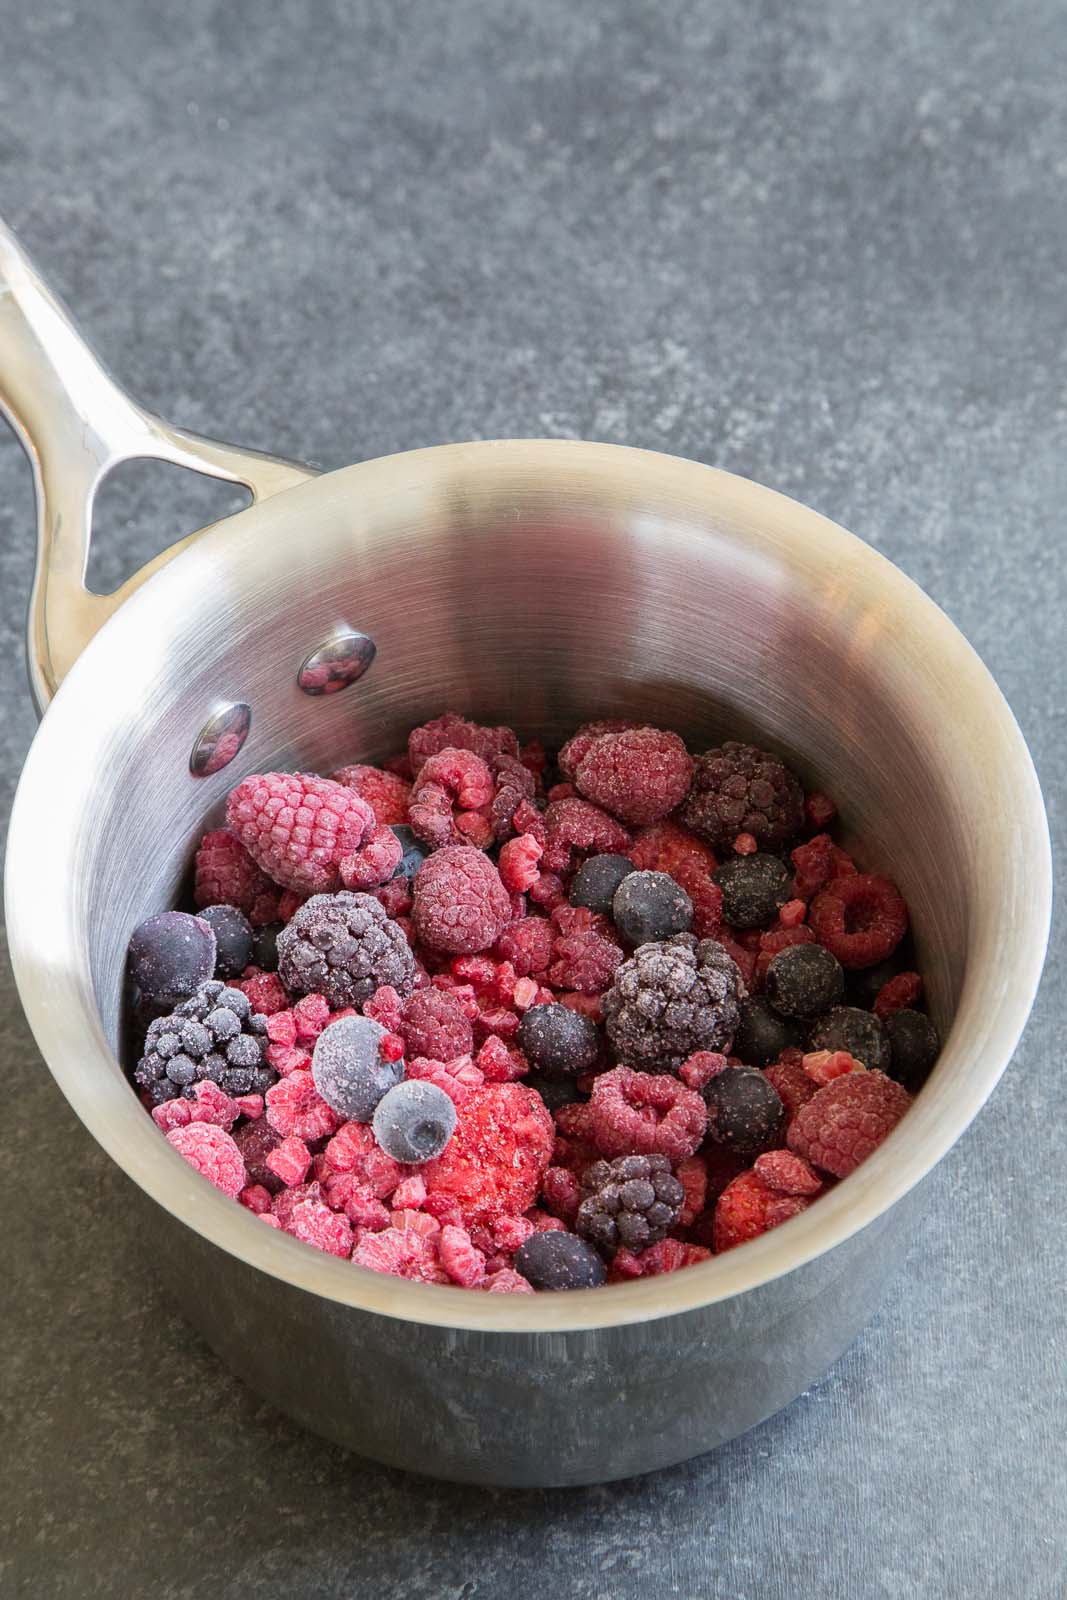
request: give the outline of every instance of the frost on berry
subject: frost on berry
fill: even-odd
[[[473,1048],[473,1028],[461,1004],[452,993],[434,988],[418,990],[405,1002],[396,1027],[403,1036],[407,1057],[426,1057],[445,1062],[470,1054]]]
[[[811,1202],[811,1198],[803,1194],[784,1194],[767,1182],[754,1169],[743,1173],[732,1181],[720,1196],[715,1207],[713,1239],[716,1252],[721,1253],[758,1237],[804,1211]]]
[[[546,873],[559,874],[567,872],[573,864],[575,854],[626,854],[630,843],[630,834],[619,822],[600,807],[586,800],[574,798],[550,802],[545,813],[546,841],[542,865]]]
[[[692,778],[693,764],[682,740],[674,733],[649,727],[606,733],[592,740],[574,769],[574,783],[581,794],[628,824],[650,824],[663,818],[685,800]]]
[[[662,1154],[675,1161],[694,1154],[705,1136],[708,1112],[701,1096],[669,1074],[650,1074],[619,1067],[599,1076],[594,1083],[590,1104],[592,1137],[601,1154],[614,1157],[629,1154]]]
[[[410,823],[414,833],[434,849],[467,842],[487,844],[493,835],[488,813],[494,790],[494,781],[489,766],[481,757],[467,749],[447,748],[427,758],[417,777],[409,804]]]
[[[877,1071],[851,1072],[828,1083],[800,1108],[789,1127],[787,1140],[790,1149],[822,1170],[842,1179],[854,1171],[890,1133],[911,1105],[911,1095],[898,1083]]]
[[[407,781],[395,773],[371,766],[355,764],[340,769],[332,775],[333,781],[352,789],[369,804],[379,825],[408,824],[408,803],[411,787]]]
[[[417,779],[426,761],[432,756],[448,748],[471,751],[488,763],[495,756],[519,757],[518,739],[512,730],[505,727],[489,727],[470,722],[452,711],[447,713],[413,730],[409,736],[408,751],[411,772]]]
[[[543,854],[543,847],[531,833],[508,839],[501,849],[499,860],[499,869],[502,882],[509,893],[523,893],[536,883],[540,874],[538,864]]]
[[[644,728],[648,725],[635,719],[619,718],[610,718],[591,721],[582,725],[559,752],[558,763],[560,770],[569,778],[573,778],[581,762],[595,741],[605,735]]]
[[[278,883],[301,894],[332,892],[341,887],[341,862],[358,851],[378,826],[372,809],[354,790],[310,774],[276,772],[250,775],[232,791],[227,801],[226,822],[256,863]]]
[[[429,1193],[446,1193],[455,1200],[466,1223],[491,1226],[500,1216],[521,1214],[533,1204],[552,1153],[554,1138],[552,1119],[537,1093],[519,1082],[489,1083],[473,1091],[466,1103],[458,1107],[456,1127],[443,1153],[422,1168]]]
[[[215,1124],[197,1121],[183,1127],[176,1127],[166,1134],[167,1141],[190,1165],[216,1187],[233,1200],[247,1184],[247,1173],[239,1148],[229,1133]]]
[[[894,885],[887,879],[873,875],[853,874],[833,881],[813,899],[809,914],[809,924],[816,938],[847,968],[859,968],[876,964],[892,954],[908,929],[908,916],[905,902]]]
[[[419,939],[434,950],[454,954],[483,951],[495,943],[511,918],[511,901],[496,868],[481,851],[471,846],[454,846],[433,853],[422,866],[414,882],[413,921]]]

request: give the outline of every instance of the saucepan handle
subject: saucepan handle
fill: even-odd
[[[93,595],[85,587],[94,497],[102,480],[117,463],[134,458],[156,458],[247,487],[256,502],[315,477],[313,469],[250,450],[237,448],[176,428],[141,407],[116,384],[80,336],[64,306],[51,291],[14,235],[0,218],[0,406],[26,450],[34,472],[38,529],[36,566],[29,613],[27,649],[31,692],[41,714],[81,650],[127,595],[196,536],[191,535],[157,557],[112,595]]]

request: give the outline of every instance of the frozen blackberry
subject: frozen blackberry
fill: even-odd
[[[232,1135],[244,1160],[249,1184],[262,1184],[272,1195],[280,1192],[285,1186],[283,1180],[267,1163],[267,1156],[281,1144],[285,1136],[277,1130],[263,1116],[251,1121],[239,1123]]]
[[[656,1073],[675,1069],[697,1050],[723,1051],[729,1047],[739,1022],[739,1002],[746,994],[739,970],[722,945],[711,939],[699,941],[691,934],[679,934],[668,940],[639,947],[615,972],[613,983],[603,1000],[607,1034],[619,1062],[631,1067]]]
[[[278,1075],[266,1064],[266,1017],[252,1013],[249,1000],[240,990],[228,988],[218,979],[201,984],[194,995],[179,1005],[171,1015],[152,1021],[147,1032],[144,1052],[134,1071],[135,1082],[146,1092],[154,1106],[179,1097],[193,1098],[196,1083],[211,1080],[229,1095],[263,1093],[275,1083]]]
[[[199,985],[212,978],[216,959],[216,939],[212,928],[201,917],[178,911],[167,911],[147,919],[136,928],[129,941],[127,960],[128,976],[136,991],[138,1003],[173,1005],[193,994]]]
[[[889,1041],[891,1060],[889,1074],[913,1094],[921,1087],[937,1059],[940,1049],[940,1038],[936,1028],[928,1016],[914,1009],[904,1008],[883,1018],[882,1024]]]
[[[745,856],[734,856],[711,876],[722,892],[722,914],[725,921],[735,928],[743,929],[764,926],[775,918],[780,908],[792,896],[793,880],[790,871],[778,857],[763,853],[755,853]]]
[[[840,1001],[844,990],[844,976],[842,967],[835,957],[820,945],[811,943],[791,946],[779,951],[769,963],[765,977],[766,998],[775,1011],[785,1016],[810,1019],[822,1014]]]
[[[711,1079],[702,1092],[708,1107],[708,1133],[710,1138],[741,1156],[750,1157],[774,1147],[783,1129],[785,1117],[784,1105],[776,1090],[764,1074],[753,1066],[726,1067]]]
[[[373,1132],[378,1143],[388,1156],[403,1164],[420,1164],[439,1156],[451,1138],[456,1125],[456,1107],[447,1093],[433,1082],[413,1078],[391,1087],[378,1103],[373,1115]]]
[[[693,903],[683,888],[669,874],[653,871],[633,871],[621,882],[613,898],[612,915],[617,929],[628,942],[636,946],[666,939],[676,934],[689,932],[693,919]]]
[[[312,1077],[319,1094],[332,1108],[347,1119],[369,1124],[380,1101],[404,1076],[404,1060],[386,1060],[380,1053],[381,1042],[388,1036],[386,1030],[371,1018],[357,1015],[340,1018],[326,1026],[316,1039],[312,1056]]]
[[[569,892],[569,901],[572,906],[583,907],[602,915],[611,915],[615,893],[623,880],[634,872],[634,864],[628,857],[615,854],[600,854],[588,858],[580,867],[574,877]]]
[[[226,904],[216,904],[202,909],[198,914],[199,918],[208,923],[215,935],[217,948],[214,976],[226,979],[240,976],[251,960],[253,945],[253,931],[247,918],[236,907]]]
[[[872,1012],[849,1006],[835,1006],[816,1022],[810,1034],[810,1047],[812,1051],[846,1051],[869,1070],[891,1074],[891,1054],[889,1038],[882,1020]]]
[[[532,1006],[526,1011],[520,1023],[517,1036],[518,1044],[534,1070],[551,1078],[574,1077],[583,1072],[596,1060],[599,1048],[599,1032],[593,1020],[557,1002]]]
[[[533,1233],[515,1252],[514,1269],[538,1291],[565,1291],[598,1287],[606,1281],[606,1270],[603,1260],[585,1240],[574,1234],[556,1230]]]
[[[297,911],[278,938],[279,974],[285,987],[299,994],[323,994],[332,1009],[362,1005],[376,989],[389,984],[405,997],[414,988],[414,960],[402,928],[390,919],[376,898],[364,893],[343,891],[334,895],[314,895]]]
[[[739,832],[751,833],[761,845],[783,845],[800,831],[804,818],[804,793],[796,776],[774,755],[747,744],[729,741],[696,759],[692,788],[681,813],[682,821],[714,847],[731,845]]]
[[[779,1015],[761,998],[751,997],[740,1006],[740,1020],[733,1041],[733,1054],[746,1064],[761,1067],[777,1062],[784,1049],[798,1043],[796,1030],[788,1021]]]
[[[575,1223],[576,1232],[609,1258],[621,1247],[637,1252],[666,1237],[679,1220],[685,1196],[683,1186],[673,1174],[669,1160],[662,1154],[624,1156],[595,1162],[582,1175],[582,1196]]]
[[[395,834],[401,845],[403,852],[400,862],[393,874],[393,878],[405,878],[412,881],[430,853],[429,849],[417,836],[411,827],[405,824],[394,824],[391,831]]]
[[[254,930],[251,962],[265,972],[277,971],[278,961],[277,939],[285,925],[279,922],[265,924]]]

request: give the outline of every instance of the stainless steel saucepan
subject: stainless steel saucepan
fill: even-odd
[[[127,1175],[157,1268],[190,1320],[247,1383],[305,1425],[381,1461],[448,1478],[500,1485],[571,1485],[637,1474],[708,1450],[782,1407],[827,1369],[867,1319],[913,1233],[922,1180],[969,1124],[1003,1072],[1026,1021],[1042,965],[1050,910],[1050,851],[1040,791],[1020,729],[982,663],[943,613],[883,557],[811,510],[749,481],[665,455],[592,443],[522,440],[438,446],[323,474],[173,429],[132,402],[101,369],[10,233],[0,225],[0,401],[33,462],[39,508],[38,561],[29,628],[30,683],[43,718],[16,794],[7,859],[7,925],[19,991],[43,1057],[80,1119]],[[700,749],[731,729],[760,734],[833,792],[871,867],[890,870],[909,899],[933,1010],[947,1038],[939,1065],[904,1123],[860,1170],[804,1214],[756,1242],[685,1272],[604,1290],[530,1297],[490,1296],[376,1276],[268,1229],[193,1173],[161,1137],[127,1083],[116,1055],[125,942],[137,921],[171,903],[197,837],[244,773],[280,767],[331,771],[346,761],[376,761],[401,745],[409,728],[447,707],[555,742],[586,717],[629,712],[675,727]],[[152,456],[248,485],[254,505],[165,553],[112,597],[88,595],[83,584],[94,489],[116,461]]]

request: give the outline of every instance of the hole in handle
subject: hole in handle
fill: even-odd
[[[244,485],[224,481],[182,466],[153,459],[137,459],[121,462],[109,472],[97,490],[92,511],[92,529],[85,584],[92,594],[110,595],[148,561],[190,533],[246,508],[253,497]]]

